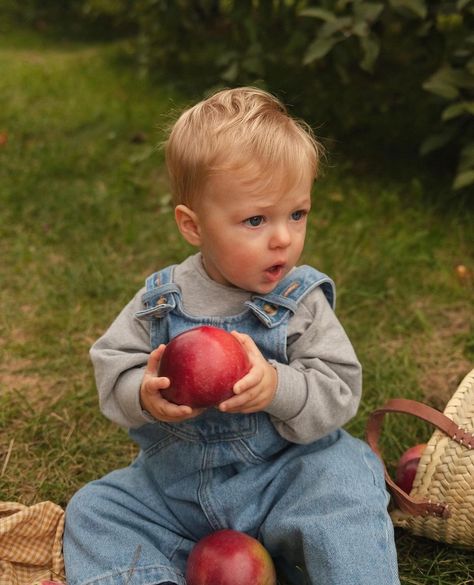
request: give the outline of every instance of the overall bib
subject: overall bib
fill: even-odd
[[[67,508],[64,548],[68,585],[154,585],[167,582],[183,585],[186,559],[196,541],[213,531],[226,528],[243,531],[260,540],[276,560],[281,560],[286,569],[298,565],[305,568],[308,583],[326,585],[398,585],[392,526],[386,509],[388,497],[380,464],[366,444],[340,429],[313,443],[302,445],[289,442],[278,434],[267,413],[229,414],[211,408],[195,419],[179,423],[151,422],[129,432],[140,447],[140,454],[129,467],[115,471],[81,489],[72,499]],[[328,277],[307,266],[301,266],[288,275],[270,294],[252,297],[240,314],[227,317],[198,317],[187,314],[183,307],[180,290],[173,281],[173,266],[148,277],[143,309],[136,317],[150,321],[151,344],[154,348],[186,330],[199,325],[209,325],[249,334],[267,359],[287,364],[287,324],[302,298],[319,285],[333,307],[335,298],[334,285]],[[291,576],[292,583],[305,583],[301,572]],[[380,559],[390,559],[389,565],[381,566]]]

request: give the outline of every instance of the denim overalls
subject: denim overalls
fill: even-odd
[[[131,430],[130,435],[141,446],[140,454],[131,466],[114,472],[85,486],[73,498],[67,508],[64,548],[68,585],[154,585],[167,582],[184,585],[185,560],[196,541],[213,531],[225,528],[240,530],[260,539],[295,584],[305,583],[302,572],[290,570],[297,564],[307,570],[307,583],[326,585],[399,585],[392,527],[386,510],[387,498],[380,463],[364,443],[339,430],[307,445],[291,443],[278,434],[267,413],[231,414],[209,409],[197,418],[180,423],[153,422]],[[136,317],[150,321],[151,346],[156,347],[185,330],[198,325],[211,325],[250,334],[267,359],[287,364],[286,341],[287,323],[302,298],[316,286],[321,286],[329,302],[334,305],[334,285],[328,277],[309,267],[303,266],[294,270],[270,294],[252,297],[242,313],[229,317],[196,317],[186,314],[182,306],[180,290],[173,282],[173,266],[148,277],[143,309]]]

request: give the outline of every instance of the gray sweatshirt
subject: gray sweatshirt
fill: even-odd
[[[306,443],[316,440],[343,425],[356,414],[361,394],[361,368],[348,337],[321,289],[318,287],[305,296],[288,323],[288,364],[274,363],[279,378],[275,397],[266,410],[278,432],[285,438],[295,443]],[[119,425],[128,428],[134,428],[150,422],[140,405],[139,393],[144,371],[151,349],[148,322],[137,319],[135,314],[144,308],[141,298],[146,289],[142,288],[126,306],[104,334],[91,348],[90,355],[94,367],[101,409],[104,415]],[[190,315],[231,316],[242,312],[244,302],[251,298],[251,292],[217,283],[209,278],[203,267],[200,253],[188,258],[175,269],[174,280],[181,289],[184,308]]]

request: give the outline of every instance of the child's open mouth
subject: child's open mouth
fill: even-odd
[[[267,276],[270,281],[275,281],[281,278],[282,274],[283,274],[284,266],[283,264],[276,264],[266,269],[265,272]]]

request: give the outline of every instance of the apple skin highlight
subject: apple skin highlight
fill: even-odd
[[[167,345],[162,355],[157,375],[166,377],[170,379],[170,386],[161,392],[164,399],[176,404],[199,408],[214,406],[234,395],[232,386],[250,370],[250,364],[246,351],[238,340],[231,334],[223,329],[210,326],[201,326],[186,331],[173,338]]]
[[[188,558],[185,577],[187,585],[276,585],[276,571],[270,555],[260,542],[247,534],[235,530],[225,529],[213,533],[199,541],[192,550]]]

